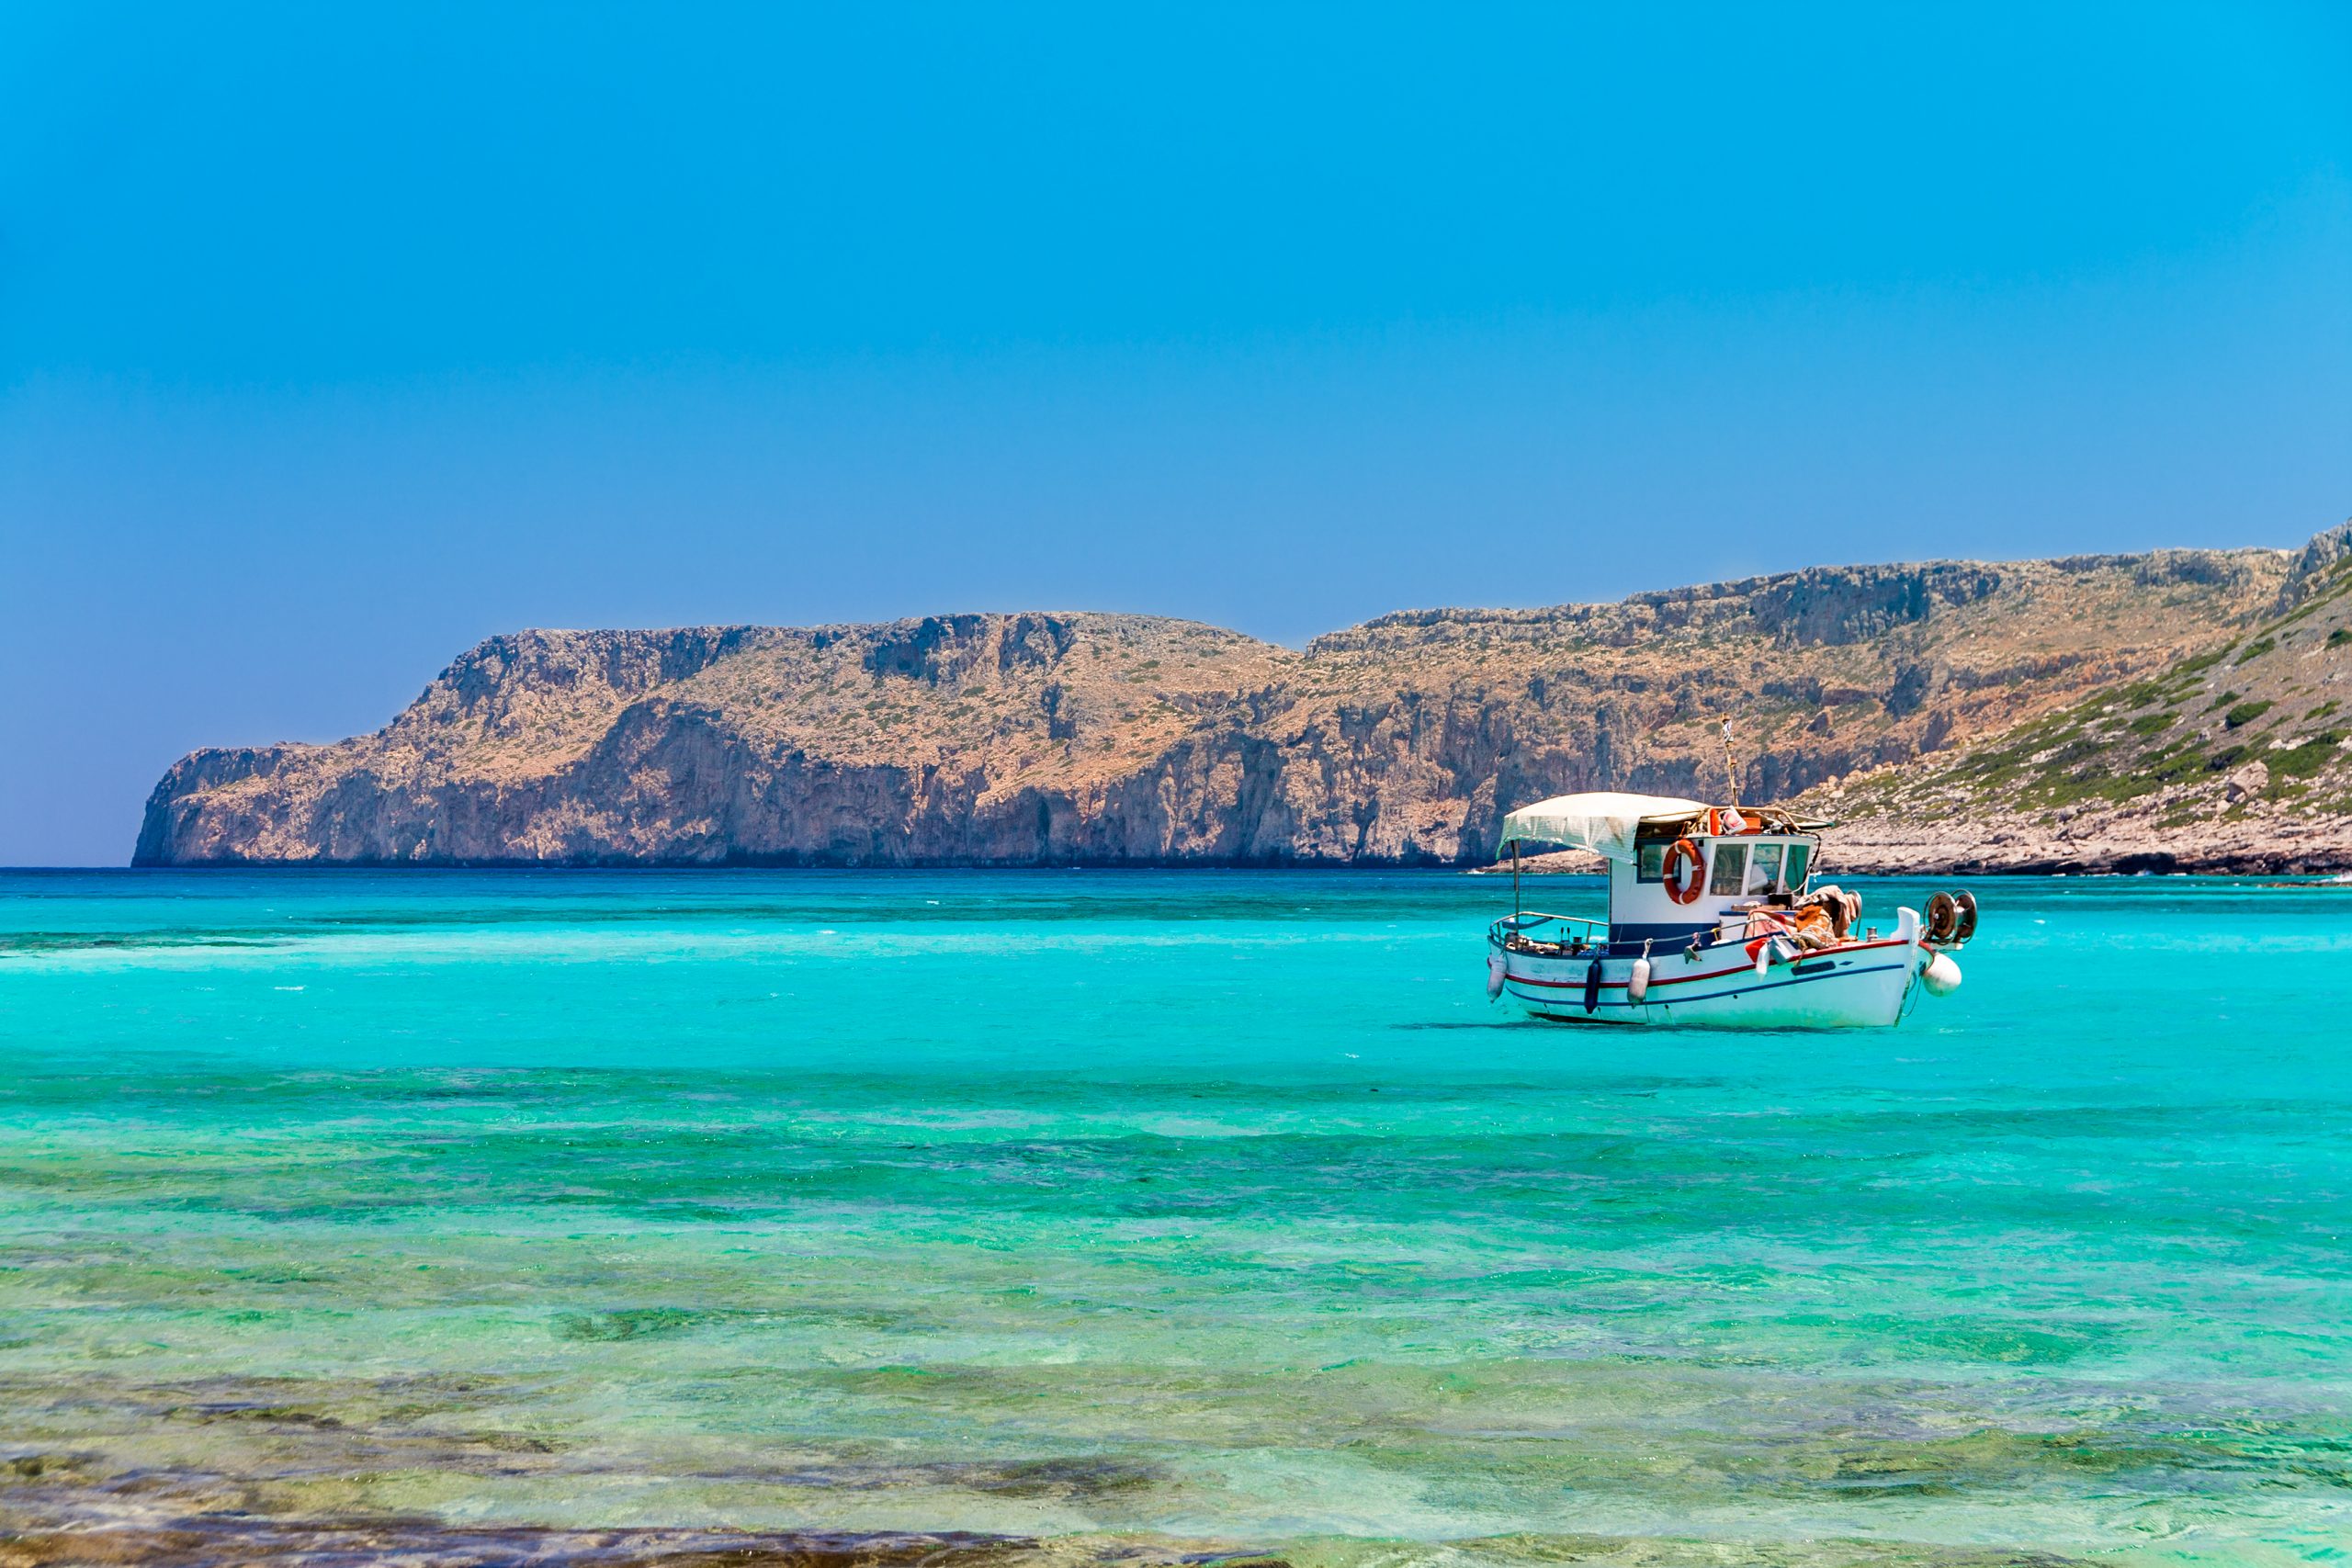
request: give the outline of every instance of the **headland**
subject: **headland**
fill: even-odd
[[[1197,622],[1097,613],[956,614],[869,625],[515,632],[463,653],[383,729],[346,740],[197,750],[170,768],[148,802],[134,863],[434,865],[1479,865],[1489,862],[1501,814],[1527,799],[1592,787],[1718,796],[1726,785],[1718,719],[1738,727],[1743,798],[1792,800],[1841,821],[1839,863],[1846,871],[2178,871],[2305,873],[2352,868],[2352,523],[2292,549],[2177,549],[2041,560],[1827,567],[1546,609],[1401,611],[1289,649]]]

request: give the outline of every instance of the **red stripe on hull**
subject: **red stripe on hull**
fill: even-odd
[[[1897,938],[1810,952],[1795,961],[1799,963],[1866,952],[1883,947],[1907,945]],[[1650,989],[1717,978],[1752,969],[1752,964],[1742,964],[1730,968],[1670,978],[1652,977]],[[1555,988],[1583,989],[1586,980],[1550,980],[1507,971],[1509,979],[1514,983]],[[1629,981],[1603,979],[1601,989],[1623,989]]]

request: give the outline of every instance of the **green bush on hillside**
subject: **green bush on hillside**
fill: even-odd
[[[2321,772],[2337,757],[2343,736],[2341,732],[2328,731],[2313,737],[2292,748],[2268,753],[2264,760],[2274,776],[2309,778]]]
[[[2231,652],[2230,647],[2225,647],[2208,653],[2186,660],[2175,667],[2175,675],[2184,675],[2195,673],[2216,665]]]

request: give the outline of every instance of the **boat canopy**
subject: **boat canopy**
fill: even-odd
[[[1507,849],[1514,842],[1553,843],[1590,850],[1612,860],[1633,861],[1637,829],[1644,823],[1675,824],[1686,822],[1707,808],[1703,803],[1681,798],[1614,792],[1588,792],[1555,797],[1515,809],[1505,817],[1499,848]]]

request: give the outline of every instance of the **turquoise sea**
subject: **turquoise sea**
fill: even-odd
[[[1483,924],[1509,905],[1508,883],[1451,874],[1089,873],[22,873],[0,878],[0,1562],[681,1561],[1181,1560],[1266,1554],[1311,1564],[2343,1562],[2352,1531],[2352,890],[2174,879],[1989,881],[1962,989],[1888,1032],[1751,1034],[1594,1031],[1517,1022],[1483,996]],[[1547,878],[1530,903],[1597,914],[1598,883]],[[1931,889],[1864,883],[1871,919]]]

